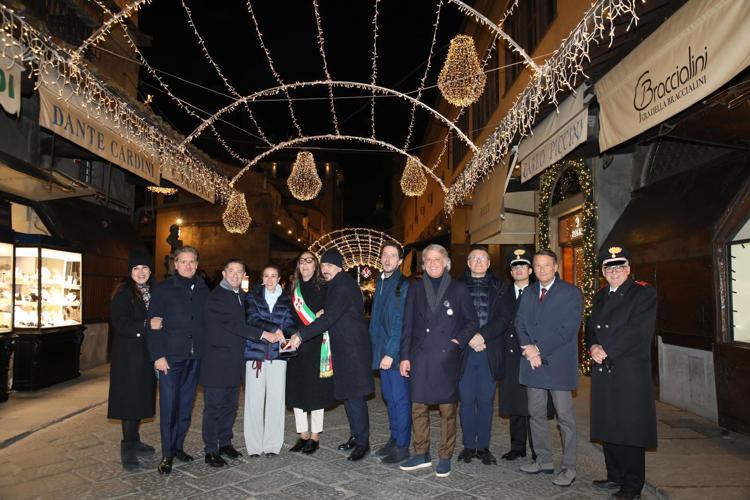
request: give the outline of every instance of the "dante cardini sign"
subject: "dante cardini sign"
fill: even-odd
[[[601,109],[599,143],[602,151],[621,143],[664,121],[709,95],[750,65],[750,0],[690,0],[596,84],[595,89]]]
[[[0,108],[13,115],[20,115],[21,99],[21,94],[20,90],[22,66],[16,60],[1,53],[0,54]],[[17,47],[20,52],[20,46],[9,44],[8,52]]]

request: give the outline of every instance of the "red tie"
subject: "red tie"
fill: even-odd
[[[543,300],[547,292],[547,288],[542,287],[541,289],[541,293],[539,299],[540,304]]]

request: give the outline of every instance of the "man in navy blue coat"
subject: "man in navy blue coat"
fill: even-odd
[[[233,433],[232,429],[238,406],[239,387],[244,379],[245,360],[244,353],[246,339],[269,338],[280,341],[278,333],[265,332],[261,329],[246,323],[244,302],[245,292],[240,288],[245,272],[244,262],[237,259],[230,259],[225,264],[222,273],[223,280],[209,294],[206,302],[204,315],[205,327],[205,334],[200,373],[200,382],[203,386],[204,398],[203,427],[202,431],[205,448],[205,462],[213,467],[221,467],[227,464],[221,455],[234,459],[242,455],[232,446]]]
[[[408,458],[411,433],[411,406],[408,379],[400,374],[399,367],[400,358],[399,354],[405,304],[409,287],[409,283],[401,273],[399,267],[403,261],[401,246],[394,241],[383,245],[380,258],[383,268],[383,272],[378,280],[373,300],[369,330],[373,353],[372,370],[380,370],[381,390],[383,398],[386,402],[389,421],[390,437],[385,446],[375,452],[375,456],[381,457],[383,463],[398,463]]]
[[[400,353],[401,357],[400,370],[402,375],[410,378],[410,392],[412,404],[413,441],[416,454],[399,467],[403,470],[413,470],[432,465],[429,451],[430,441],[430,426],[429,405],[438,405],[441,417],[441,435],[436,474],[439,478],[449,476],[451,469],[451,459],[455,446],[457,426],[456,421],[459,376],[461,372],[462,352],[479,328],[477,317],[468,289],[461,281],[452,279],[450,275],[450,260],[444,247],[433,243],[424,249],[422,258],[425,275],[420,282],[414,283],[410,288],[405,309]]]
[[[521,363],[518,381],[527,388],[531,432],[537,457],[535,462],[521,467],[521,471],[531,474],[554,472],[551,453],[550,435],[547,420],[547,405],[548,391],[552,398],[563,439],[563,456],[561,470],[552,482],[559,486],[570,486],[576,478],[576,456],[577,442],[572,393],[578,386],[578,334],[581,322],[583,302],[578,288],[562,280],[557,273],[557,255],[549,249],[537,251],[533,259],[533,268],[538,281],[527,290],[521,297],[515,323],[519,343],[526,361]]]
[[[204,306],[209,290],[203,279],[197,276],[198,251],[190,245],[177,249],[174,256],[175,274],[156,286],[152,294],[148,312],[149,324],[147,331],[147,343],[150,355],[159,376],[159,394],[162,459],[158,468],[159,473],[167,474],[171,472],[174,456],[184,462],[192,461],[193,457],[183,451],[184,440],[189,429],[199,372],[204,333]]]

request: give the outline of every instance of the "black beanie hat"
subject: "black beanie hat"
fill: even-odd
[[[135,266],[144,265],[149,267],[149,269],[153,269],[152,258],[144,251],[140,249],[135,249],[130,252],[128,259],[128,272],[132,270]]]
[[[322,255],[321,260],[321,264],[325,263],[332,264],[340,268],[343,268],[343,258],[341,254],[337,250],[333,249],[329,249]]]

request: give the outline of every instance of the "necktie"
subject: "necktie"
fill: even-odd
[[[521,296],[524,290],[525,289],[518,289],[517,298],[516,296],[517,300],[520,299]]]
[[[541,289],[541,293],[539,299],[540,304],[543,300],[547,292],[547,288],[542,287]]]

